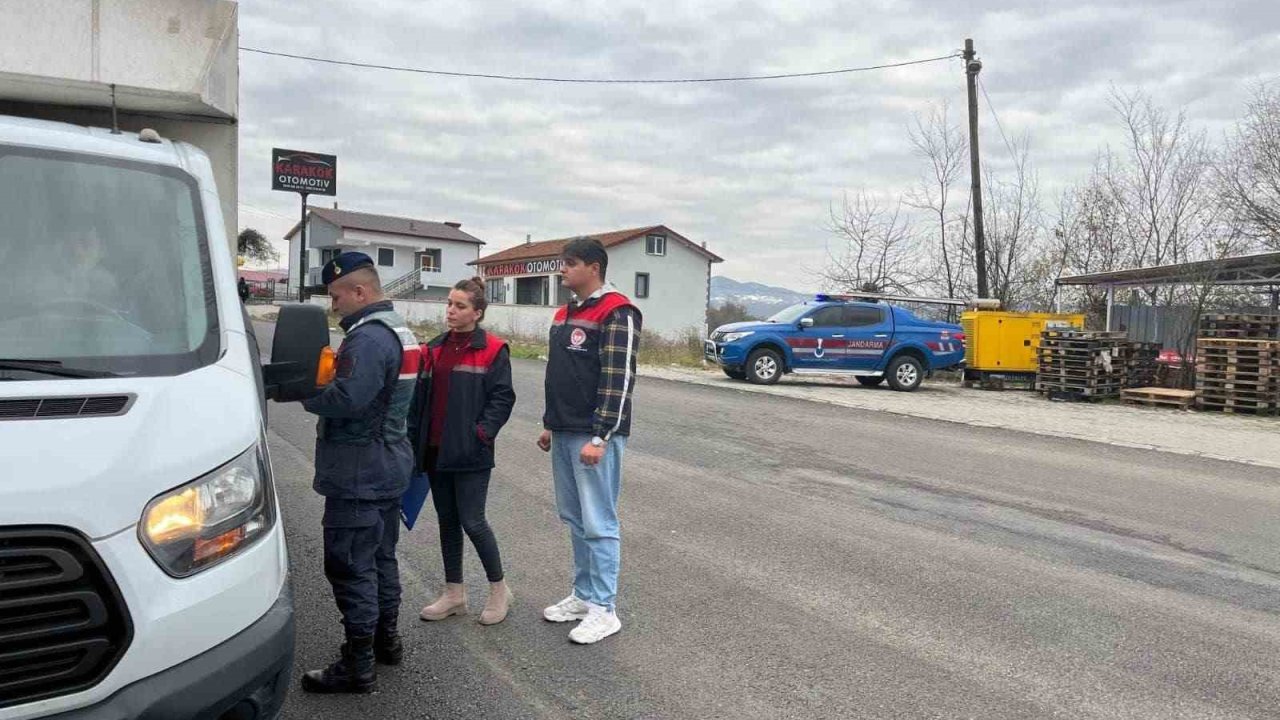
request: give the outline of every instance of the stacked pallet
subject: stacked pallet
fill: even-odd
[[[1139,342],[1127,342],[1125,349],[1126,359],[1126,388],[1144,388],[1158,385],[1159,364],[1158,360],[1162,347],[1159,343]]]
[[[1202,319],[1197,347],[1197,405],[1202,409],[1234,413],[1275,414],[1280,410],[1280,316],[1250,315],[1206,315]]]
[[[1092,400],[1119,396],[1126,383],[1127,369],[1127,340],[1124,332],[1083,331],[1079,330],[1049,330],[1043,332],[1038,353],[1039,360],[1036,385],[1037,391],[1045,394],[1051,399]]]

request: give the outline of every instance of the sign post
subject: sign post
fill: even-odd
[[[301,195],[301,209],[298,302],[306,302],[305,290],[307,279],[307,198],[309,194],[336,196],[336,156],[316,153],[273,148],[272,155],[272,190],[296,192]]]

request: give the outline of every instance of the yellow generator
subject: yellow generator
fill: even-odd
[[[962,375],[963,384],[969,388],[975,385],[992,389],[1003,389],[1011,386],[1034,389],[1038,363],[1037,353],[1042,331],[1056,329],[1084,329],[1085,316],[1081,314],[1029,313],[998,310],[998,301],[976,301],[977,308],[964,311],[961,322],[965,336],[966,365]]]

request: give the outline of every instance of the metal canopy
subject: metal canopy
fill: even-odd
[[[1063,277],[1056,279],[1057,285],[1123,287],[1165,285],[1197,284],[1206,283],[1216,285],[1280,285],[1280,251],[1197,262]]]
[[[1115,292],[1117,288],[1146,286],[1206,284],[1231,286],[1280,286],[1280,252],[1265,253],[1214,260],[1064,277],[1057,278],[1056,284],[1060,286],[1101,286],[1107,289],[1106,329],[1111,330]],[[1279,299],[1273,288],[1272,297],[1273,311]]]

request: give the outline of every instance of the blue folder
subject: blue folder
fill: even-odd
[[[401,504],[401,514],[403,522],[408,530],[412,530],[421,511],[427,499],[430,489],[429,479],[427,473],[418,473],[413,476],[408,488],[402,497]]]

